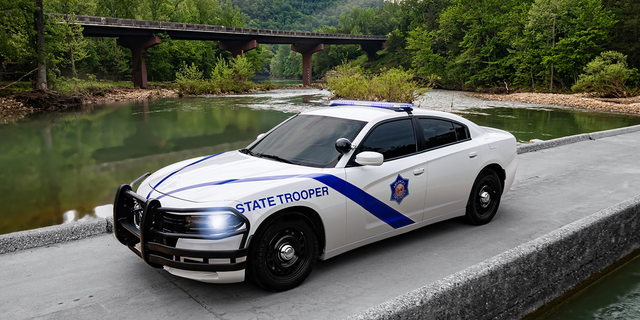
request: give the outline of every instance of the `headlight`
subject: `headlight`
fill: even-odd
[[[235,214],[227,212],[217,212],[209,214],[186,217],[186,229],[189,233],[212,234],[218,234],[236,231],[244,225],[244,221]]]

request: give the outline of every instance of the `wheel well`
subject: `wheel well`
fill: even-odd
[[[270,223],[270,222],[280,218],[283,213],[291,211],[296,211],[302,213],[302,216],[310,222],[317,233],[320,251],[320,256],[324,253],[326,241],[325,236],[325,231],[324,226],[320,217],[318,213],[314,210],[310,208],[302,206],[292,207],[286,208],[274,213],[262,222],[258,228],[253,234],[257,234],[262,228]],[[253,239],[250,239],[249,245],[251,245]]]
[[[504,169],[498,164],[493,163],[484,167],[481,171],[488,169],[489,169],[493,171],[498,175],[502,182],[502,186],[504,187],[504,185],[506,178],[506,174]]]

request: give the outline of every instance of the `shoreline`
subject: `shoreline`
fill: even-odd
[[[514,101],[534,104],[547,105],[552,105],[582,109],[630,114],[636,115],[640,114],[640,96],[628,98],[600,98],[587,93],[564,94],[550,93],[520,93],[500,94],[465,92],[466,95],[484,100],[501,101]]]
[[[52,90],[22,92],[0,97],[0,125],[14,123],[34,113],[57,111],[62,111],[72,107],[84,105],[109,103],[127,101],[140,101],[166,98],[189,97],[197,97],[197,95],[182,95],[172,88],[153,86],[147,89],[114,86],[106,88],[90,87],[79,93],[71,95],[64,95]],[[310,86],[277,86],[269,90],[259,89],[253,89],[246,92],[236,93],[228,93],[212,94],[216,96],[242,94],[285,89],[324,89],[323,85],[313,84]]]
[[[94,87],[76,95],[65,96],[54,91],[19,93],[4,97],[0,97],[0,125],[14,123],[32,114],[40,112],[65,110],[70,107],[88,104],[98,104],[125,101],[139,101],[163,98],[186,97],[195,97],[195,95],[181,95],[174,89],[163,87],[154,87],[146,89],[123,87],[98,88]],[[463,93],[468,96],[489,101],[513,101],[543,105],[553,105],[580,109],[640,115],[640,96],[628,98],[601,98],[585,93],[568,94],[546,93],[519,93],[503,94],[468,92]],[[271,90],[287,89],[300,89],[325,88],[321,85],[299,86],[280,86]],[[248,93],[270,91],[270,90],[248,90]],[[236,93],[224,93],[218,95],[232,95]],[[31,105],[43,105],[37,108]]]

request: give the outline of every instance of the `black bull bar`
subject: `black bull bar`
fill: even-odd
[[[160,201],[155,199],[146,199],[133,191],[131,185],[123,184],[118,188],[114,204],[114,234],[118,241],[129,248],[151,266],[157,268],[165,266],[185,270],[214,272],[242,270],[246,268],[246,260],[237,263],[238,258],[247,256],[248,250],[246,243],[249,227],[249,222],[244,215],[239,216],[245,220],[246,227],[242,230],[232,233],[221,235],[208,235],[168,232],[162,228],[163,220],[163,215],[169,212],[202,212],[207,210],[201,208],[191,209],[165,208],[161,207]],[[241,248],[237,250],[217,250],[213,251],[181,249],[175,247],[178,239],[183,238],[211,240],[216,240],[232,236],[242,234]],[[208,259],[229,259],[229,263],[210,263]],[[142,211],[139,221],[136,221],[135,215]],[[193,262],[181,261],[187,259]]]

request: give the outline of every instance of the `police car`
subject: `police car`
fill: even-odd
[[[490,222],[498,210],[501,197],[511,187],[517,167],[516,142],[514,136],[505,131],[479,126],[457,115],[414,108],[409,104],[398,104],[351,101],[333,101],[331,106],[303,112],[286,120],[243,149],[186,160],[142,176],[130,184],[119,186],[114,204],[114,232],[117,239],[153,267],[162,268],[174,275],[205,282],[218,283],[240,282],[247,278],[268,291],[282,291],[297,287],[310,274],[318,258],[325,260],[361,246],[451,218],[463,216],[472,224],[481,225]],[[131,187],[139,183],[135,193]]]

